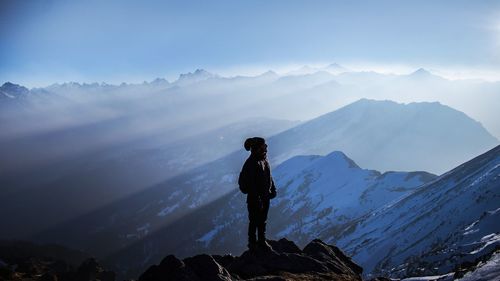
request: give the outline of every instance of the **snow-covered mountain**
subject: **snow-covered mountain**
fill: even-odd
[[[352,255],[353,259],[374,275],[381,274],[396,276],[413,276],[442,274],[450,272],[457,266],[465,262],[472,262],[482,256],[491,254],[494,249],[500,245],[500,145],[493,149],[461,165],[428,183],[396,202],[363,217],[344,231],[343,237],[335,243]]]

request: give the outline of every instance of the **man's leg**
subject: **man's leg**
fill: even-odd
[[[249,215],[248,238],[248,248],[252,249],[256,244],[257,243],[256,234],[257,229],[259,221],[259,217],[258,206],[255,201],[249,201],[247,204],[248,211]]]
[[[269,207],[270,202],[268,201],[270,200],[263,200],[261,206],[260,212],[259,213],[258,234],[258,243],[266,248],[271,249],[270,245],[266,242],[266,224]]]

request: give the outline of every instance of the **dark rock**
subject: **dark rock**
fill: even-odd
[[[319,239],[315,239],[306,246],[303,251],[307,254],[314,258],[322,261],[326,263],[329,268],[333,271],[337,273],[346,272],[344,271],[349,270],[356,274],[362,274],[363,269],[355,263],[339,249],[337,247],[326,244]]]
[[[376,277],[369,280],[370,281],[392,281],[392,279],[385,277]]]
[[[300,249],[296,244],[291,241],[284,238],[283,238],[278,241],[269,240],[269,244],[270,244],[273,250],[279,253],[301,253]]]
[[[105,271],[103,267],[93,258],[89,258],[82,263],[77,269],[76,278],[77,280],[88,281],[92,280],[109,281],[115,281],[115,273],[110,271]]]
[[[215,261],[224,267],[228,267],[235,259],[235,257],[231,255],[226,255],[222,256],[218,255],[214,255],[212,256],[215,260]]]
[[[58,279],[57,275],[53,273],[47,273],[49,272],[45,273],[37,280],[40,281],[58,281]]]
[[[8,241],[0,240],[0,280],[18,280],[67,281],[92,281],[96,280],[105,281],[115,281],[115,273],[110,271],[106,271],[94,258],[85,258],[85,254],[56,245],[39,245],[27,242],[19,241]],[[81,265],[76,267],[77,263]]]
[[[12,279],[13,271],[9,268],[5,266],[0,266],[0,280],[10,280]]]
[[[355,264],[336,247],[326,244],[319,240],[315,240],[308,244],[304,250],[300,250],[293,242],[285,239],[269,242],[273,249],[269,250],[257,247],[256,249],[246,251],[240,257],[209,255],[205,254],[187,258],[182,261],[172,256],[168,256],[157,266],[150,267],[139,279],[140,281],[157,280],[242,280],[264,280],[268,281],[289,280],[356,280],[361,281],[362,268]]]
[[[227,280],[227,281],[231,280],[231,276],[227,270],[214,260],[212,256],[204,254],[185,259],[184,262],[201,280],[212,281],[218,281]]]
[[[165,257],[158,266],[156,265],[151,266],[149,269],[140,276],[139,281],[148,281],[163,280],[167,281],[171,280],[188,281],[192,280],[193,281],[200,280],[196,274],[188,269],[185,265],[184,262],[178,259],[174,255],[170,255]]]
[[[383,277],[376,277],[369,280],[370,281],[392,281],[392,279],[391,278]]]

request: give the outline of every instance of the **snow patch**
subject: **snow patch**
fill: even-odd
[[[453,277],[454,273],[447,273],[449,274],[432,276],[413,277],[412,277],[399,280],[402,281],[428,281],[441,280],[439,281],[446,280],[453,280]]]
[[[196,240],[197,242],[201,242],[205,244],[205,247],[209,246],[209,245],[217,234],[225,227],[229,224],[227,223],[225,224],[219,225],[205,234],[203,236]]]
[[[494,244],[500,241],[500,234],[493,233],[488,235],[487,235],[482,238],[481,239],[481,243],[485,243],[482,247],[478,249],[471,252],[469,253],[472,254],[476,254],[480,252],[490,245]]]
[[[180,206],[179,205],[177,202],[176,204],[172,206],[168,206],[161,210],[157,215],[158,216],[166,216],[166,215],[171,213]]]

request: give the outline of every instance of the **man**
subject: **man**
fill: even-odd
[[[265,237],[266,227],[266,222],[270,203],[270,199],[276,198],[276,188],[271,175],[270,166],[267,159],[267,145],[264,139],[259,137],[254,137],[246,139],[244,146],[247,151],[251,150],[251,154],[245,162],[240,174],[238,183],[241,191],[247,195],[247,205],[249,216],[248,239],[248,246],[252,251],[256,246],[260,246],[268,250],[272,249],[267,242]],[[256,232],[258,233],[258,239],[257,241]]]

